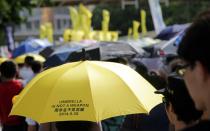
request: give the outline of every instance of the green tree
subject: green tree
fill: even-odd
[[[192,0],[171,0],[169,6],[162,5],[162,11],[163,15],[166,25],[181,24],[192,22],[192,21],[195,16],[196,15],[202,11],[205,10],[210,7],[210,3],[209,0],[198,0],[200,1]]]
[[[0,0],[0,42],[1,40],[0,44],[3,45],[1,44],[5,45],[6,41],[5,36],[5,28],[9,25],[13,27],[13,28],[21,23],[26,21],[26,18],[23,16],[21,16],[20,12],[25,10],[31,13],[32,8],[38,6],[43,6],[48,5],[50,4],[50,0]]]
[[[94,29],[99,30],[101,29],[102,14],[102,10],[105,9],[107,9],[110,13],[110,22],[109,29],[112,30],[116,30],[120,32],[120,35],[127,35],[128,29],[130,27],[132,27],[132,21],[135,20],[140,21],[140,10],[142,9],[146,10],[147,14],[147,26],[148,30],[153,30],[153,26],[150,12],[149,7],[147,1],[140,1],[140,7],[141,8],[137,9],[133,6],[127,6],[124,10],[122,9],[120,4],[101,4],[97,5],[93,12],[92,25]]]
[[[126,10],[121,9],[121,5],[119,3],[110,5],[111,4],[105,4],[105,3],[97,5],[93,12],[93,28],[96,29],[101,29],[102,14],[102,10],[105,9],[109,10],[111,15],[110,24],[110,30],[117,30],[121,32],[120,36],[121,35],[127,35],[127,32],[128,28],[132,26],[132,21],[135,20],[140,20],[139,11],[142,9],[146,10],[147,16],[146,21],[148,31],[149,30],[154,30],[153,23],[152,19],[148,2],[148,0],[139,0],[139,9],[135,9],[134,6],[128,6],[124,9]],[[163,16],[164,22],[167,24],[165,25],[182,24],[192,22],[192,21],[196,14],[210,7],[210,3],[209,0],[170,0],[169,2],[169,6],[167,6],[163,3],[161,3],[161,5]]]

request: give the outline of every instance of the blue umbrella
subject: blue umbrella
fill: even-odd
[[[169,40],[175,36],[179,33],[185,30],[189,27],[190,24],[183,24],[179,25],[175,24],[176,25],[169,26],[162,30],[155,38],[158,39],[165,40]]]
[[[29,38],[22,42],[21,43],[12,53],[13,58],[14,58],[20,55],[31,52],[37,51],[42,49],[48,46],[53,45],[46,40],[44,40]]]
[[[57,66],[65,63],[67,60],[70,54],[78,50],[82,49],[82,46],[74,46],[72,47],[67,45],[63,45],[65,46],[58,47],[46,60],[44,64],[44,66],[48,68],[51,67]]]

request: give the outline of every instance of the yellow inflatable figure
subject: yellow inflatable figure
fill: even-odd
[[[41,25],[40,28],[40,39],[44,39],[48,36],[47,35],[46,33],[47,33],[46,30],[46,29],[45,25]]]
[[[104,9],[102,12],[103,14],[102,29],[104,32],[110,31],[109,30],[109,25],[110,19],[110,15],[109,11]]]
[[[82,29],[80,30],[84,31],[85,39],[90,39],[91,25],[92,20],[91,22],[92,14],[83,4],[80,4],[79,6],[79,10],[80,20],[81,24],[80,22]]]
[[[52,23],[48,23],[50,22],[46,23],[46,32],[47,38],[49,42],[53,43],[53,30]]]
[[[128,39],[130,39],[132,35],[132,28],[129,28],[128,31]]]
[[[141,10],[141,28],[143,36],[145,36],[147,34],[146,21],[146,11],[145,10]]]
[[[133,39],[137,40],[139,37],[139,32],[138,31],[140,24],[138,21],[133,21]]]
[[[80,25],[79,19],[79,15],[77,11],[74,7],[69,7],[70,13],[70,17],[72,24],[72,29],[75,30],[79,30],[79,23]]]
[[[71,39],[72,35],[71,37],[72,32],[71,29],[65,29],[64,32],[63,36],[64,42],[68,42],[72,40]]]

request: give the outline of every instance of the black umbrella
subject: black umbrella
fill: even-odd
[[[69,56],[69,55],[78,50],[82,49],[82,47],[80,46],[73,46],[66,45],[58,47],[57,47],[53,53],[47,58],[44,64],[44,66],[50,68],[48,67],[52,67],[60,65],[66,63]]]
[[[121,42],[100,42],[98,45],[100,46],[101,56],[101,60],[106,60],[118,57],[131,57],[137,54],[137,53],[134,48],[132,48],[129,44]]]
[[[100,48],[97,46],[92,46],[88,47],[82,49],[84,50],[81,49],[74,52],[70,54],[69,55],[67,59],[66,60],[68,63],[69,61],[72,62],[78,61],[83,59],[94,60],[100,60],[100,55],[101,57],[100,52]]]

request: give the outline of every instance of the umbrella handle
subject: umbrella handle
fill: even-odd
[[[104,131],[103,130],[101,122],[98,122],[98,124],[100,131]]]

